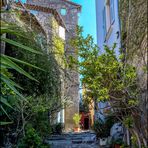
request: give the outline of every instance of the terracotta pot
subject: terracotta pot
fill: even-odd
[[[120,145],[119,144],[115,144],[114,148],[120,148]]]
[[[79,130],[79,127],[74,127],[74,132],[79,132],[80,128]]]

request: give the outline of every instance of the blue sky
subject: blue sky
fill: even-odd
[[[94,39],[95,43],[96,43],[97,40],[96,37],[97,39],[96,34],[96,13],[95,4],[95,0],[72,0],[72,1],[81,5],[82,5],[82,12],[80,13],[79,24],[79,25],[83,26],[84,32],[84,36],[86,36],[88,34],[92,35]]]

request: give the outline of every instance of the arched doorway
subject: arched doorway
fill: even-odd
[[[89,118],[87,117],[85,118],[84,119],[84,129],[87,130],[89,129]]]

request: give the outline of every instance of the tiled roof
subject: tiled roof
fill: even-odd
[[[55,9],[41,6],[29,4],[23,4],[25,8],[26,8],[30,10],[43,11],[41,12],[49,13],[53,14],[56,20],[62,27],[66,28],[66,26],[61,16],[60,15]],[[16,6],[18,7],[22,7],[22,4],[18,2],[17,4],[16,2]]]

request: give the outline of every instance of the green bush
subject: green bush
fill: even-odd
[[[52,133],[55,134],[61,134],[63,129],[63,124],[62,123],[59,123],[52,125]]]
[[[42,143],[42,139],[38,134],[34,128],[30,125],[29,124],[26,128],[26,132],[24,137],[23,137],[19,143],[18,148],[49,148],[49,146],[46,146],[46,145]]]
[[[48,119],[47,112],[39,112],[37,113],[36,113],[31,122],[31,123],[36,130],[43,139],[51,134],[51,129],[52,131],[51,126]]]
[[[114,117],[110,116],[108,117],[107,117],[105,121],[104,121],[100,119],[95,121],[93,126],[93,130],[96,132],[97,136],[97,137],[101,138],[110,136],[110,130],[113,125],[115,121]]]
[[[80,116],[77,112],[73,117],[73,121],[75,122],[76,127],[79,127],[80,120],[81,118],[81,114]]]
[[[95,132],[98,138],[108,137],[110,133],[110,129],[107,129],[106,126],[105,122],[102,121],[102,120],[98,120],[94,122],[93,129]]]

